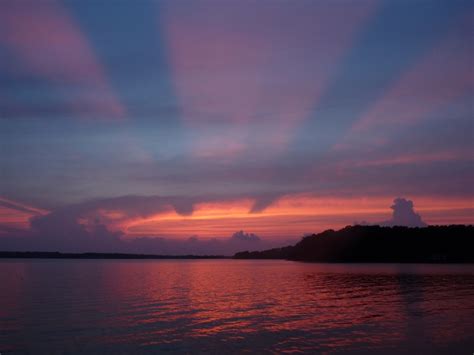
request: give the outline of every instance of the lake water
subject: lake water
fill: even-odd
[[[253,352],[257,353],[306,352],[397,354],[402,353],[429,353],[470,354],[474,353],[474,265],[416,265],[314,264],[280,261],[228,260],[152,260],[148,261],[96,260],[41,260],[5,259],[0,261],[0,352],[63,353],[132,353],[173,352],[230,353]]]

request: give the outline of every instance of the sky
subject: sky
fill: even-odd
[[[474,224],[474,106],[474,3],[469,0],[337,0],[333,1],[233,0],[107,1],[87,0],[1,0],[0,5],[0,250],[118,251],[169,253],[222,253],[284,245],[311,233],[358,223],[407,224]]]

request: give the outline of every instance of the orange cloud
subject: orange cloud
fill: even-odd
[[[191,214],[178,214],[171,205],[165,205],[138,213],[132,206],[120,204],[118,200],[106,201],[103,207],[94,207],[72,215],[81,224],[88,228],[97,228],[97,221],[106,225],[109,231],[123,233],[125,238],[134,238],[144,236],[159,236],[168,238],[185,239],[197,234],[202,238],[225,238],[237,231],[244,229],[269,240],[278,239],[298,238],[305,234],[317,232],[327,229],[336,229],[360,221],[375,223],[388,219],[392,212],[389,207],[394,196],[364,197],[319,197],[307,194],[295,194],[281,197],[259,213],[251,213],[255,200],[250,198],[238,199],[227,201],[201,202],[195,203]],[[415,202],[415,209],[428,224],[473,223],[474,201],[468,198],[448,198],[432,196],[410,196]],[[41,215],[48,217],[49,211],[6,199],[0,198],[0,225],[7,231],[12,228],[17,229],[29,229],[31,217]],[[58,212],[59,223],[68,216]]]
[[[193,214],[188,216],[181,216],[172,211],[154,215],[147,218],[136,218],[126,221],[122,225],[127,236],[132,237],[148,235],[166,236],[178,238],[185,238],[196,234],[202,237],[225,237],[240,229],[248,230],[263,237],[274,238],[298,237],[304,234],[316,232],[330,228],[339,228],[357,221],[367,220],[373,222],[379,221],[389,217],[391,213],[389,207],[394,197],[358,198],[320,198],[308,195],[294,195],[284,197],[278,200],[261,213],[248,213],[253,203],[253,199],[244,199],[227,202],[199,203],[195,206]],[[448,216],[454,211],[461,214],[466,223],[472,223],[472,211],[474,207],[471,199],[451,199],[419,196],[413,198],[416,204],[416,210],[421,213],[428,223],[435,224],[450,220]],[[452,224],[456,219],[451,219]]]
[[[30,226],[30,218],[35,216],[47,214],[49,211],[29,205],[8,199],[0,197],[0,227],[4,227],[16,229],[22,229],[27,230]],[[0,228],[0,233],[2,233],[2,228]]]

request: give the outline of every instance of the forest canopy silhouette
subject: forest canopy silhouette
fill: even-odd
[[[474,226],[470,225],[432,226],[421,228],[416,227],[412,228],[400,226],[391,227],[375,226],[363,226],[357,225],[346,227],[338,231],[331,230],[305,237],[295,245],[267,250],[250,252],[248,251],[236,253],[233,258],[240,259],[282,259],[318,262],[395,262],[399,263],[424,262],[428,263],[435,262],[474,262],[474,256],[472,252],[472,237],[474,233]]]

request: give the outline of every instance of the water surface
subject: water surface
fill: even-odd
[[[341,353],[345,352],[374,353],[427,353],[472,354],[474,346],[474,265],[416,265],[314,264],[283,261],[229,260],[47,260],[0,259],[0,352],[65,353],[194,352],[210,353],[265,352],[279,353],[295,351]]]

